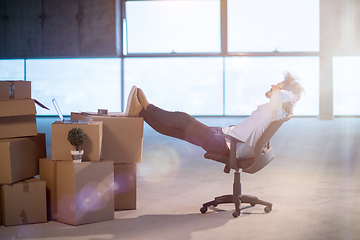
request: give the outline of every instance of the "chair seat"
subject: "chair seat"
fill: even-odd
[[[214,160],[225,164],[228,165],[231,157],[218,154],[208,152],[204,154],[204,158]],[[251,166],[254,162],[254,158],[237,158],[237,167],[241,168],[242,169],[246,169]]]

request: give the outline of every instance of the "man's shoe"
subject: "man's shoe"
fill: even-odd
[[[137,117],[139,113],[143,108],[139,101],[138,102],[137,93],[137,87],[135,86],[133,86],[128,97],[126,109],[125,114],[126,117]]]
[[[149,102],[148,102],[144,93],[142,90],[143,89],[138,88],[137,91],[137,96],[140,103],[145,110],[146,110],[146,108],[149,104]]]

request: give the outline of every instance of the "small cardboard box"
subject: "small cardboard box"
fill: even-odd
[[[9,184],[29,178],[33,177],[39,174],[39,158],[46,158],[46,148],[45,133],[40,133],[36,136],[22,138],[0,139],[0,184]]]
[[[41,223],[47,221],[46,214],[46,192],[45,194],[46,187],[45,182],[36,178],[30,178],[30,179],[8,185],[1,185],[2,199],[2,208],[3,224],[6,226],[10,226],[34,223]]]
[[[113,162],[109,161],[87,162],[75,163],[67,161],[55,161],[48,159],[40,159],[40,179],[45,180],[50,198],[51,219],[64,223],[72,225],[79,225],[115,219],[114,218],[114,193],[113,189],[114,181]]]
[[[103,121],[103,134],[102,155],[102,159],[114,161],[114,163],[137,163],[141,162],[142,158],[143,136],[143,118],[139,117],[126,117],[123,115],[117,115],[113,114],[107,115],[99,115],[88,113],[77,113],[71,112],[71,119],[76,120],[86,120]]]
[[[115,210],[136,210],[136,198],[137,194],[136,181],[136,164],[122,164],[114,163],[114,192]]]
[[[86,138],[84,144],[79,147],[80,150],[84,150],[83,161],[100,161],[101,157],[101,151],[103,130],[103,126],[102,122],[98,121],[92,121],[87,124],[71,124],[67,123],[57,122],[52,123],[52,160],[61,160],[72,161],[71,150],[75,149],[68,140],[68,134],[71,129],[76,128],[81,128],[85,133]]]
[[[17,80],[15,81],[0,81],[0,101],[8,100],[13,99],[24,99],[31,98],[31,82],[29,81]]]
[[[11,138],[16,137],[35,136],[37,135],[36,114],[35,99],[22,99],[20,100],[16,100],[0,101],[0,138]]]

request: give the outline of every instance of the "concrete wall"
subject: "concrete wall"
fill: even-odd
[[[117,54],[115,0],[0,0],[0,58],[22,58],[45,57],[115,57]]]

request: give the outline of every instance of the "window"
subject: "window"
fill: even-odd
[[[283,81],[283,72],[288,71],[299,78],[301,84],[305,90],[305,94],[297,104],[294,110],[294,115],[318,115],[319,111],[319,57],[227,57],[225,63],[225,115],[249,115],[256,109],[258,105],[265,103],[269,101],[265,96],[265,94],[273,84]]]
[[[154,53],[215,52],[220,52],[220,0],[210,0],[208,1],[126,1],[126,21],[127,25],[126,29],[128,46],[127,53]]]
[[[275,51],[288,52],[319,51],[319,0],[271,0],[228,0],[228,52],[271,52]]]
[[[57,115],[57,114],[51,102],[52,98],[56,98],[63,115],[70,115],[71,112],[86,111],[97,112],[98,109],[107,109],[113,112],[120,112],[120,103],[121,99],[120,92],[120,59],[115,58],[113,59],[108,58],[106,59],[54,59],[26,60],[27,80],[32,81],[32,97],[36,99],[52,110],[51,111],[45,110],[41,108],[37,108],[37,115]]]
[[[24,80],[24,60],[22,59],[20,60],[0,60],[0,80]]]
[[[127,96],[132,86],[135,85],[143,90],[147,97],[149,102],[154,104],[166,110],[175,111],[184,111],[190,114],[197,115],[223,115],[223,58],[219,57],[207,58],[196,57],[198,58],[129,58],[125,59],[125,96]]]

